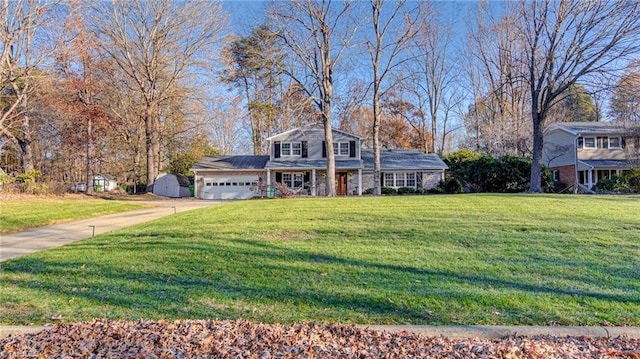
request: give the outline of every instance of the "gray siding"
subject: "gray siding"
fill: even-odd
[[[575,165],[575,136],[561,129],[551,129],[545,136],[543,154],[543,164],[549,167],[557,167],[571,165]]]
[[[270,159],[280,161],[293,161],[300,160],[301,156],[282,156],[279,158],[275,158],[275,146],[276,142],[282,143],[307,141],[308,160],[320,160],[326,157],[321,156],[323,153],[324,129],[319,126],[313,126],[294,130],[275,136],[270,139]],[[356,141],[356,155],[355,159],[360,159],[360,141],[357,137],[348,135],[344,133],[333,130],[333,142],[343,142]],[[345,156],[336,156],[336,161],[345,160],[353,160],[355,157]]]

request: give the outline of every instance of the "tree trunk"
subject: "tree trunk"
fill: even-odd
[[[32,141],[30,127],[30,120],[28,115],[23,115],[21,122],[20,131],[22,136],[17,139],[21,152],[23,170],[25,173],[34,170],[35,166],[34,165],[33,156]]]
[[[336,195],[335,176],[336,178],[335,169],[335,157],[333,149],[332,127],[331,124],[330,115],[327,114],[330,108],[326,102],[325,106],[323,113],[323,118],[325,134],[326,149],[327,161],[327,169],[326,186],[327,190],[326,197],[335,197]]]
[[[86,168],[86,178],[87,182],[86,193],[90,195],[93,191],[93,175],[91,167],[92,159],[92,131],[92,119],[87,117],[87,133],[86,156],[86,161],[87,159]]]
[[[374,162],[374,196],[380,196],[381,194],[382,181],[381,180],[381,160],[379,134],[380,130],[379,111],[379,97],[377,93],[377,87],[377,83],[374,83],[374,92],[376,92],[374,95],[373,108],[373,140]]]
[[[150,110],[147,110],[144,118],[146,139],[147,167],[147,176],[146,180],[147,192],[152,191],[152,186],[154,182],[157,175],[156,162],[156,147],[158,143],[157,135],[158,136],[155,126],[155,121],[152,114]]]
[[[542,170],[543,140],[543,125],[544,119],[539,113],[533,112],[532,116],[533,124],[533,155],[531,169],[530,186],[528,190],[529,193],[543,193],[541,182],[542,182]]]

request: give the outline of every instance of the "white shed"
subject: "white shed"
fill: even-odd
[[[106,192],[114,190],[118,188],[117,179],[111,175],[101,174],[93,175],[93,190],[96,192]]]
[[[183,197],[190,197],[190,184],[189,180],[186,176],[179,174],[175,174],[161,173],[155,180],[153,187],[153,193],[157,195],[176,198]]]

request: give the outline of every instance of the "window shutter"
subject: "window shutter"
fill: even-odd
[[[276,183],[282,183],[282,172],[276,172],[275,175],[276,179]]]
[[[304,181],[305,183],[310,182],[310,172],[305,172],[304,175]]]
[[[625,137],[621,137],[620,144],[621,148],[626,148],[626,146]]]
[[[356,157],[356,141],[349,141],[349,157],[354,158]]]
[[[308,156],[308,150],[307,141],[301,141],[301,157],[303,158],[307,158]]]
[[[281,144],[279,141],[275,141],[277,142],[274,142],[274,158],[280,158],[281,156]]]
[[[380,174],[380,184],[381,188],[384,187],[385,187],[384,178],[384,174],[382,171]]]
[[[327,157],[326,146],[326,141],[323,141],[322,144],[322,157],[325,158]]]

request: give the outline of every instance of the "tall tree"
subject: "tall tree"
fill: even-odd
[[[48,26],[56,23],[55,17],[62,13],[54,10],[56,4],[46,0],[4,0],[0,6],[0,135],[3,141],[8,141],[20,156],[22,171],[27,172],[35,169],[33,144],[34,125],[32,121],[32,102],[31,95],[36,90],[38,79],[45,75],[41,67],[45,61],[53,55],[55,41],[46,37],[55,33],[52,27]]]
[[[554,122],[592,122],[600,120],[596,104],[592,95],[587,92],[584,86],[575,84],[568,88],[560,98],[552,114],[550,114],[550,119]]]
[[[629,66],[613,90],[613,94],[611,98],[609,115],[617,121],[636,123],[640,123],[640,60],[634,60]]]
[[[381,110],[380,106],[381,98],[390,87],[388,82],[392,74],[406,58],[401,57],[407,49],[410,42],[417,33],[416,28],[418,9],[407,9],[405,1],[392,2],[389,9],[384,0],[370,0],[372,15],[372,41],[367,41],[367,49],[371,61],[372,79],[373,137],[374,163],[374,195],[381,195],[381,173],[380,142]]]
[[[476,150],[497,156],[510,155],[522,155],[529,146],[529,106],[527,98],[528,89],[522,81],[522,74],[526,72],[523,59],[523,41],[518,35],[516,14],[507,8],[497,16],[494,8],[483,1],[478,7],[474,25],[467,33],[467,45],[471,60],[467,69],[472,85],[474,104],[466,116],[467,129],[476,136]]]
[[[222,74],[223,81],[238,87],[244,93],[251,127],[251,134],[255,155],[267,154],[265,139],[271,136],[271,131],[275,126],[276,92],[281,82],[281,71],[284,55],[276,34],[267,23],[254,28],[249,36],[237,38],[232,37],[230,42],[223,50],[226,67]]]
[[[530,183],[528,191],[532,193],[542,192],[541,182],[544,129],[551,110],[568,88],[584,78],[601,76],[616,70],[623,59],[637,54],[640,49],[640,3],[633,1],[621,1],[617,2],[601,1],[560,0],[558,1],[522,1],[518,7],[520,29],[525,43],[526,72],[525,79],[530,89],[533,132],[533,158]]]
[[[285,45],[291,53],[299,66],[285,71],[307,94],[313,101],[321,115],[327,152],[326,182],[327,196],[332,197],[336,196],[335,179],[335,158],[333,150],[332,121],[332,106],[334,102],[334,76],[343,56],[355,34],[357,24],[348,22],[352,3],[348,1],[334,4],[329,0],[316,1],[308,0],[295,0],[288,2],[275,3],[271,13],[277,27],[278,32]]]
[[[212,61],[211,52],[219,40],[220,33],[226,24],[226,17],[219,3],[208,1],[175,2],[168,0],[147,1],[141,0],[113,0],[109,3],[100,3],[92,7],[92,21],[103,51],[113,62],[127,80],[122,84],[140,98],[142,106],[138,115],[145,126],[147,166],[146,184],[150,187],[158,174],[161,149],[161,107],[169,101],[189,95],[183,90],[195,74],[196,69]]]

